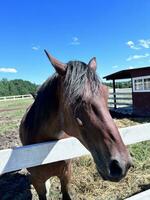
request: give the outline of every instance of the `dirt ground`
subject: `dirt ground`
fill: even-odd
[[[0,178],[0,200],[28,200],[33,199],[37,200],[38,199],[36,193],[29,183],[29,176],[26,170],[21,170],[16,172],[3,174]],[[11,132],[4,135],[0,135],[0,149],[4,149],[21,145],[18,135],[18,130]]]

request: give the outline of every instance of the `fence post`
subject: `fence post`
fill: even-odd
[[[113,90],[114,102],[114,109],[118,108],[117,107],[116,102],[116,92],[115,83],[115,79],[113,79]]]

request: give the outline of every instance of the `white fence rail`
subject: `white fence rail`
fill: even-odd
[[[116,88],[116,92],[114,93],[112,88],[109,88],[109,95],[108,104],[110,108],[112,107],[116,109],[117,108],[124,107],[128,107],[132,106],[132,89],[130,88]]]
[[[139,193],[124,200],[150,200],[150,188],[149,190]]]
[[[32,98],[32,95],[30,94],[26,94],[24,95],[9,96],[6,96],[0,97],[0,101],[5,101],[14,100],[27,99]]]
[[[108,103],[111,108],[112,106],[116,108],[119,107],[131,106],[132,104],[132,94],[127,92],[118,92],[114,93],[110,92],[109,95]]]
[[[26,146],[22,147],[16,147],[12,149],[5,149],[0,151],[0,174],[25,168],[54,162],[73,158],[88,154],[90,154],[88,150],[75,138],[66,138],[68,139],[63,139],[56,142],[49,142],[31,145]],[[135,143],[143,141],[150,140],[150,123],[139,125],[120,129],[121,136],[123,140],[126,145]]]
[[[130,93],[128,89],[118,89],[116,93],[113,93],[111,89],[109,93],[109,98],[108,103],[110,107],[117,107],[128,106],[132,105],[132,96],[131,91]],[[15,100],[27,99],[32,98],[32,95],[30,94],[26,94],[24,95],[8,96],[4,96],[0,97],[0,101],[4,101]],[[114,102],[114,98],[115,96],[115,100]]]

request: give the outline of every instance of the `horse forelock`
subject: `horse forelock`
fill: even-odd
[[[101,82],[95,71],[89,67],[88,66],[88,65],[83,62],[77,61],[71,61],[67,63],[66,73],[63,79],[64,96],[67,101],[67,103],[74,104],[74,103],[77,99],[83,95],[87,85],[86,83],[88,82],[90,86],[90,89],[92,94],[96,94],[96,93],[100,86]],[[56,72],[54,75],[49,78],[42,84],[37,93],[38,96],[40,96],[44,93],[48,95],[48,93],[51,93],[52,85],[56,85],[58,82],[59,76]],[[69,103],[68,101],[69,99]]]
[[[95,95],[97,92],[100,86],[100,82],[101,83],[98,76],[97,75],[94,70],[89,67],[85,63],[78,61],[71,61],[67,64],[67,68],[66,75],[64,81],[64,92],[65,102],[66,102],[74,106],[77,103],[75,102],[79,102],[78,100],[82,101],[83,96],[84,96],[88,81],[90,88],[87,89],[90,89],[92,95]]]

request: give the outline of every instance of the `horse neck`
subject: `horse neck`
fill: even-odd
[[[47,137],[49,137],[49,139],[58,139],[56,138],[60,137],[61,127],[61,120],[59,110],[60,102],[60,97],[59,79],[57,78],[53,79],[50,84],[48,82],[45,87],[43,85],[39,91],[34,103],[33,103],[32,107],[29,112],[29,115],[33,117],[33,128],[35,133],[37,133],[37,135],[41,135]]]

